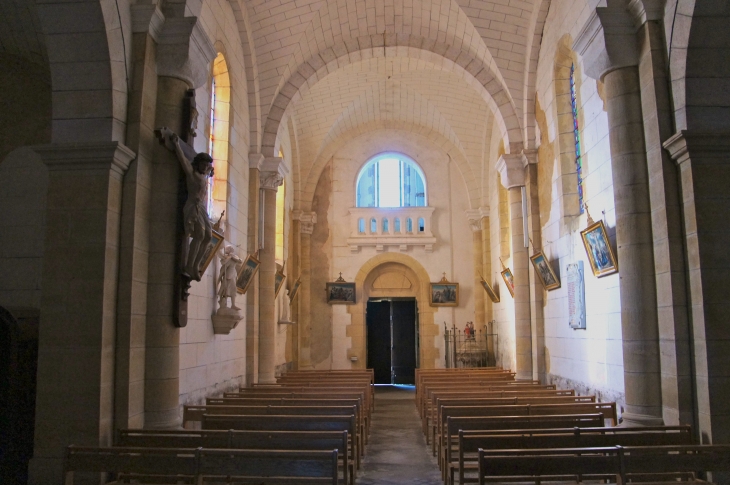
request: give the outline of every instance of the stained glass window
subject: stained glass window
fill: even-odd
[[[573,124],[575,151],[576,161],[577,185],[579,202],[580,214],[583,214],[585,209],[584,204],[583,173],[580,136],[578,122],[578,109],[576,93],[575,76],[575,67],[572,63],[570,73],[570,89]]]
[[[214,159],[215,126],[216,88],[216,81],[214,76],[211,83],[210,119],[210,131],[208,153]],[[208,178],[207,204],[207,211],[209,216],[213,216],[213,203],[214,181],[214,177]]]

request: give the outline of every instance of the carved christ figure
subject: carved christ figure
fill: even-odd
[[[209,154],[199,152],[191,161],[181,147],[178,135],[164,126],[160,131],[161,137],[164,141],[167,148],[175,153],[185,174],[188,196],[183,209],[185,238],[191,237],[189,247],[183,243],[183,251],[182,258],[184,265],[183,274],[197,281],[201,280],[200,267],[212,237],[212,225],[207,213],[208,178],[213,176],[213,161]]]

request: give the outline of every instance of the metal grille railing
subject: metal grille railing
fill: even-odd
[[[473,368],[495,366],[496,362],[497,334],[493,332],[494,320],[480,328],[475,328],[470,321],[462,330],[453,325],[449,329],[444,321],[444,331],[446,364],[446,368]]]

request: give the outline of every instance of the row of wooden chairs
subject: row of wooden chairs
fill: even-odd
[[[72,484],[79,473],[111,473],[119,483],[241,483],[274,484],[288,483],[353,485],[364,452],[373,404],[372,371],[299,371],[282,378],[278,384],[247,388],[216,398],[208,398],[203,406],[184,406],[183,419],[186,430],[118,430],[114,448],[86,448],[71,446],[67,449],[65,464],[65,478],[67,485]]]

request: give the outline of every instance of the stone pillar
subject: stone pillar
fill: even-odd
[[[727,242],[730,238],[730,231],[724,216],[730,209],[728,186],[730,179],[730,133],[700,133],[689,131],[680,131],[663,144],[679,166],[682,190],[689,283],[692,337],[694,341],[695,379],[699,432],[703,444],[730,442],[730,399],[730,367],[727,363],[730,352],[730,335],[728,324],[727,288],[730,282],[730,260],[727,256]]]
[[[264,160],[260,176],[260,188],[263,199],[263,247],[260,253],[261,266],[259,272],[259,364],[258,383],[276,383],[275,366],[277,323],[275,317],[275,275],[276,271],[275,252],[276,224],[276,195],[278,188],[283,183],[284,171],[283,159],[277,157],[272,157]]]
[[[176,428],[180,425],[179,404],[179,346],[180,330],[175,325],[175,284],[180,275],[176,254],[182,227],[182,215],[179,202],[180,195],[185,186],[184,178],[176,155],[157,142],[152,152],[151,175],[150,221],[149,234],[149,273],[147,289],[147,316],[145,340],[145,385],[144,392],[145,414],[145,428]],[[215,50],[195,17],[166,19],[158,37],[157,62],[158,85],[155,118],[155,128],[166,126],[182,135],[190,128],[183,126],[183,109],[186,90],[204,85],[209,76],[208,65],[215,57]]]
[[[296,299],[298,303],[299,317],[298,315],[299,337],[299,369],[311,369],[312,365],[310,356],[311,348],[311,262],[311,237],[317,218],[315,211],[308,213],[302,213],[298,216],[300,225],[300,279],[301,285]]]
[[[485,298],[488,298],[481,286],[481,279],[483,276],[482,268],[483,248],[482,244],[483,240],[483,234],[481,212],[478,208],[471,210],[467,210],[467,216],[472,230],[473,240],[473,245],[472,249],[473,253],[474,281],[474,325],[475,329],[482,330],[486,324],[485,315]]]
[[[666,425],[686,424],[696,426],[694,415],[690,329],[687,301],[686,262],[684,250],[679,174],[676,165],[662,145],[673,133],[668,73],[662,18],[664,11],[656,0],[639,0],[631,3],[634,18],[638,19],[639,76],[641,88],[641,99],[648,168],[653,239],[654,261],[657,290],[657,313],[659,334],[663,416]]]
[[[495,283],[493,276],[491,260],[491,230],[489,214],[489,207],[483,207],[481,215],[482,239],[482,274],[490,286],[494,287]],[[492,333],[496,332],[496,324],[490,324],[493,320],[493,301],[485,294],[484,301],[484,317],[487,324],[487,331]],[[493,336],[489,336],[487,343],[487,348],[489,357],[488,362],[489,365],[496,365],[496,356]]]
[[[654,261],[647,165],[638,68],[638,58],[633,20],[627,11],[619,8],[598,7],[577,38],[574,48],[584,57],[587,75],[604,81],[609,126],[616,221],[616,236],[619,268],[626,410],[623,414],[624,425],[655,425],[663,423]]]
[[[119,142],[90,144],[55,144],[35,147],[49,169],[49,176],[39,335],[34,455],[29,466],[29,484],[63,483],[62,471],[65,448],[70,444],[85,446],[108,446],[112,444],[114,428],[114,349],[117,297],[122,178],[135,154]]]
[[[544,318],[544,296],[546,292],[530,260],[528,266],[530,289],[530,309],[532,344],[533,368],[533,376],[542,383],[546,385],[545,337]],[[537,170],[537,150],[523,150],[523,163],[525,167],[525,185],[528,204],[528,237],[532,242],[528,252],[528,257],[542,249],[542,242],[538,191]]]
[[[524,245],[524,235],[522,191],[525,184],[525,172],[522,154],[505,154],[500,157],[496,167],[500,175],[502,185],[508,190],[510,217],[512,256],[511,268],[514,278],[515,338],[516,348],[516,378],[533,380],[532,337],[530,310],[530,293],[528,267],[528,252]]]
[[[246,385],[250,386],[258,381],[259,333],[259,276],[257,272],[246,293]],[[262,229],[260,225],[260,201],[261,197],[260,184],[260,169],[264,159],[263,154],[249,154],[249,185],[248,189],[249,203],[247,244],[249,254],[256,254],[259,249],[259,233]]]

